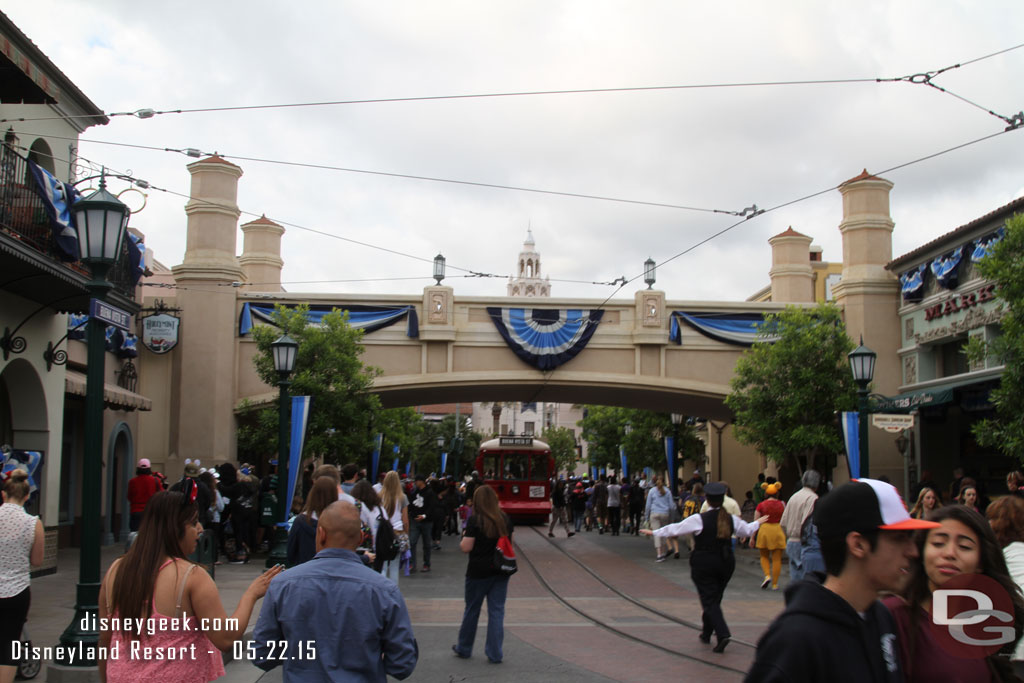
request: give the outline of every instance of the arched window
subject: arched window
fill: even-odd
[[[529,279],[534,277],[534,267],[532,259],[527,261],[526,269],[527,269],[526,275]]]
[[[47,142],[43,138],[38,138],[32,143],[29,153],[29,159],[55,176],[56,174],[53,154]]]

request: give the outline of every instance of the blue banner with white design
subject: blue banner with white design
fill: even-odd
[[[986,257],[991,251],[995,244],[1002,240],[1005,234],[1005,228],[999,228],[995,233],[979,238],[973,242],[973,250],[971,256],[971,261],[976,263]]]
[[[396,457],[393,462],[392,470],[397,472],[399,467],[399,459],[400,458]]]
[[[441,456],[441,472],[443,475],[446,471],[446,468],[448,456],[448,452],[443,452]]]
[[[58,249],[59,255],[63,260],[71,262],[78,261],[80,256],[77,232],[71,206],[81,196],[74,187],[60,181],[46,170],[40,167],[29,158],[27,164],[34,181],[36,190],[42,201],[50,223],[55,243]]]
[[[298,477],[308,417],[311,396],[293,396],[291,410],[291,435],[288,468],[288,475],[286,504],[282,506],[285,514],[285,519],[279,521],[279,525],[286,525],[289,515]]]
[[[541,371],[550,371],[571,360],[583,350],[595,332],[603,316],[603,310],[565,309],[539,309],[487,307],[487,310],[499,333],[513,352],[525,362]]]
[[[407,319],[407,337],[418,338],[418,318],[414,306],[393,306],[387,307],[355,305],[345,306],[311,305],[306,318],[312,324],[319,324],[325,316],[336,310],[348,313],[348,323],[352,328],[361,329],[368,333],[393,325],[403,318]],[[239,336],[246,336],[256,323],[274,326],[272,318],[274,306],[245,302],[242,307],[239,324]]]
[[[379,462],[381,453],[383,434],[379,432],[375,440],[375,446],[372,454],[371,475],[370,482],[376,482],[378,477]]]
[[[859,413],[855,411],[841,413],[841,419],[844,441],[846,449],[850,476],[851,480],[860,478]]]
[[[689,313],[681,311],[673,311],[670,320],[670,341],[682,344],[681,322],[685,322],[702,334],[718,341],[741,346],[751,346],[756,342],[772,342],[778,339],[777,335],[763,334],[759,327],[764,323],[764,314],[758,313]]]
[[[674,436],[668,436],[665,438],[666,460],[668,472],[669,485],[670,489],[673,481],[675,481],[676,466],[675,461],[675,440]]]
[[[901,288],[902,297],[905,302],[915,303],[921,301],[923,297],[924,289],[923,282],[925,273],[927,269],[927,264],[920,264],[920,265],[900,275],[899,277]]]
[[[621,478],[628,478],[627,461],[627,457],[626,452],[624,446],[620,446]]]
[[[961,245],[950,252],[933,260],[930,265],[931,271],[940,285],[947,289],[955,289],[958,285],[959,273],[958,269],[964,250],[964,245]]]

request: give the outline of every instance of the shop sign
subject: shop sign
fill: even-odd
[[[967,309],[995,298],[994,294],[995,284],[989,284],[974,292],[952,296],[944,301],[925,308],[925,320],[929,321]]]
[[[142,318],[142,340],[145,347],[156,354],[163,354],[169,352],[177,345],[179,337],[180,319],[176,316],[165,313],[161,313]]]
[[[893,433],[897,433],[914,427],[914,415],[876,413],[871,416],[872,425],[877,428]]]

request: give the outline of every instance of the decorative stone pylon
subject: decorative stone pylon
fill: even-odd
[[[232,284],[242,282],[244,275],[237,257],[237,223],[240,212],[237,206],[237,185],[243,169],[215,155],[188,165],[191,176],[191,198],[186,206],[187,222],[186,253],[182,264],[172,267],[173,276],[179,287],[177,298],[182,318],[176,371],[170,392],[171,428],[169,451],[177,453],[181,458],[200,458],[204,464],[222,461],[235,452],[235,421],[234,417],[237,319],[237,288]]]
[[[769,272],[771,280],[771,302],[792,303],[814,303],[813,272],[810,263],[810,249],[812,238],[795,231],[790,226],[786,231],[767,240],[772,248],[772,266]]]
[[[245,278],[243,288],[248,291],[269,292],[282,292],[281,275],[284,263],[281,257],[281,241],[286,229],[264,216],[241,226],[243,234],[243,252],[239,261]]]

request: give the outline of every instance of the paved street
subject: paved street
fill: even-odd
[[[685,550],[682,559],[655,563],[651,540],[639,537],[598,535],[596,531],[567,539],[562,535],[552,541],[527,526],[516,531],[520,570],[511,580],[505,623],[504,663],[491,665],[482,652],[487,610],[483,610],[473,659],[455,659],[450,650],[461,619],[465,556],[457,550],[455,536],[443,539],[444,551],[434,553],[431,573],[402,577],[400,584],[410,610],[420,650],[419,664],[410,681],[540,681],[665,680],[685,672],[709,681],[739,681],[753,659],[752,644],[783,605],[782,592],[760,591],[761,574],[756,551],[742,549],[737,552],[737,570],[727,592],[724,610],[736,640],[719,656],[697,641],[695,631],[645,609],[644,605],[681,620],[700,623],[700,605],[689,578]],[[59,574],[35,579],[29,625],[33,641],[40,645],[54,644],[72,617],[77,569],[77,551],[61,551]],[[262,570],[257,560],[247,566],[218,565],[216,580],[226,609],[230,614],[248,583]],[[266,674],[244,661],[228,663],[225,682],[281,681],[280,669]],[[104,568],[117,557],[120,547],[108,547],[103,554]],[[629,602],[602,581],[641,604]],[[587,565],[594,576],[570,558],[575,557]],[[613,632],[594,623],[593,619],[619,631]],[[45,670],[37,680],[46,680]]]

